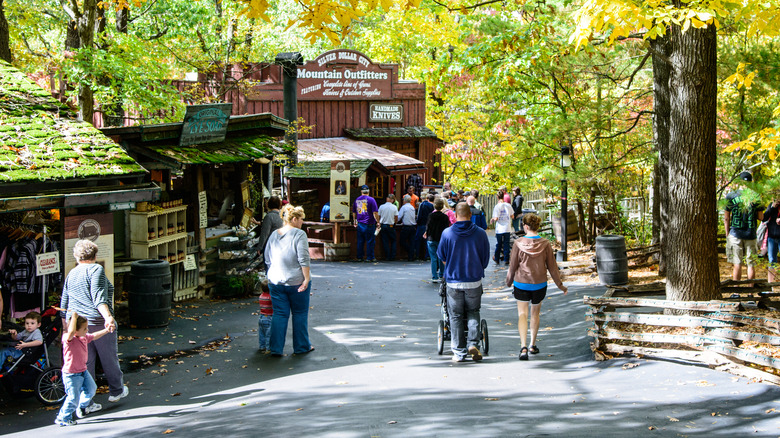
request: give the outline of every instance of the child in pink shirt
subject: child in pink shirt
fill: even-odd
[[[92,403],[92,399],[95,394],[97,386],[87,369],[88,343],[93,341],[109,333],[109,329],[105,329],[89,334],[87,321],[84,317],[78,316],[76,312],[72,310],[67,332],[63,336],[63,359],[62,376],[67,396],[55,420],[55,424],[62,426],[68,426],[77,424],[73,417],[74,412],[80,418],[89,413],[98,411],[103,408],[100,404]]]

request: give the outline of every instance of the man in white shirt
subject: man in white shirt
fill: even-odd
[[[514,210],[509,202],[511,198],[509,194],[504,194],[503,199],[500,199],[494,208],[491,222],[495,223],[495,229],[497,241],[493,259],[496,264],[499,264],[502,259],[502,249],[503,251],[503,259],[506,265],[509,265],[510,246],[509,239]]]
[[[398,216],[398,220],[401,224],[400,239],[400,246],[405,249],[407,253],[408,260],[413,262],[416,252],[412,242],[416,232],[416,217],[415,210],[411,203],[411,198],[408,194],[403,197],[403,205],[399,211]]]
[[[398,220],[399,211],[395,205],[395,195],[389,194],[386,199],[386,203],[380,206],[378,210],[381,232],[380,234],[382,242],[384,255],[386,261],[391,261],[395,260],[396,254],[396,232],[394,227]]]

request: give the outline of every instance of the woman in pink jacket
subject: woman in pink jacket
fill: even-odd
[[[528,360],[528,353],[536,354],[540,352],[536,344],[536,339],[539,327],[541,303],[545,297],[547,289],[547,271],[556,285],[566,295],[568,290],[561,281],[553,250],[549,241],[539,236],[537,232],[542,221],[536,214],[526,214],[523,218],[523,228],[526,234],[516,240],[511,250],[509,266],[506,282],[507,287],[513,287],[513,294],[517,301],[519,321],[518,328],[522,347],[518,360]],[[531,341],[529,350],[527,342],[529,303],[531,312]]]

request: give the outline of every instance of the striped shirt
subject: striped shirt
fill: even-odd
[[[260,314],[263,315],[269,315],[267,316],[273,315],[273,310],[271,298],[269,292],[265,291],[259,296]]]
[[[97,309],[100,304],[106,304],[113,315],[113,308],[114,288],[106,276],[103,267],[96,263],[79,263],[67,276],[64,283],[60,307],[69,310],[73,310],[87,319],[89,325],[103,325],[105,322],[103,317]]]

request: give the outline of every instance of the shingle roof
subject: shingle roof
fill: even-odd
[[[345,131],[350,137],[357,138],[423,138],[436,137],[436,134],[431,130],[424,126],[408,126],[406,127],[370,128],[345,129]]]
[[[0,182],[17,182],[72,179],[99,176],[121,176],[146,172],[116,144],[88,123],[77,121],[72,111],[30,80],[21,72],[4,61],[0,61]]]
[[[148,144],[133,147],[145,148],[167,159],[172,160],[180,164],[201,164],[245,162],[260,158],[269,157],[277,152],[279,143],[276,139],[261,135],[248,137],[228,138],[223,143],[207,144],[193,146],[159,145]]]
[[[285,173],[285,177],[296,178],[305,178],[328,179],[331,177],[331,161],[299,161],[298,164]],[[367,171],[374,161],[369,159],[360,159],[356,160],[350,160],[350,172],[351,178],[357,178]]]

